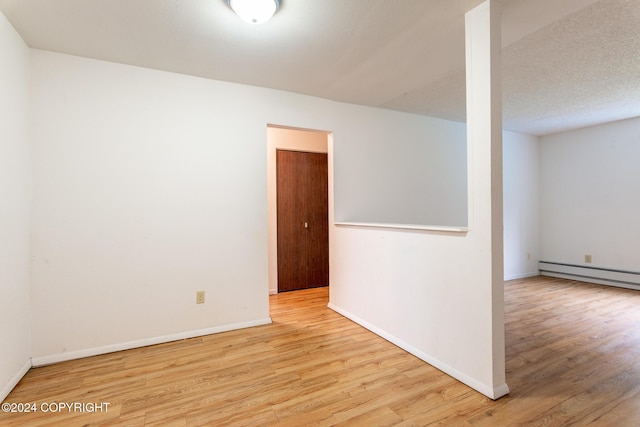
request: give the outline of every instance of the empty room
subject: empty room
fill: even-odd
[[[640,426],[640,97],[640,3],[636,0],[350,0],[346,2],[322,0],[0,0],[0,425],[405,425],[567,425]],[[243,8],[249,3],[264,4],[257,12]]]

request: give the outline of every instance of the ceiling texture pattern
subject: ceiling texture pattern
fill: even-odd
[[[295,92],[338,101],[397,110],[464,122],[465,116],[464,14],[483,0],[283,0],[280,10],[269,23],[252,26],[240,20],[226,5],[225,0],[0,0],[0,10],[32,48],[221,80]],[[536,135],[542,135],[640,115],[640,0],[499,0],[503,13],[503,85],[505,129]]]

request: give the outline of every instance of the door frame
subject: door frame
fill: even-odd
[[[331,272],[332,226],[333,222],[333,162],[332,155],[333,137],[331,132],[326,131],[268,124],[267,129],[267,193],[268,215],[268,272],[269,294],[278,294],[277,259],[277,191],[276,168],[276,149],[322,153],[327,153],[328,169],[328,195],[329,233],[329,268]]]

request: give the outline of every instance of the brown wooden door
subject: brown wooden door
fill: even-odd
[[[325,286],[329,285],[328,228],[328,166],[326,153],[313,153],[281,150],[277,150],[277,234],[278,292]]]

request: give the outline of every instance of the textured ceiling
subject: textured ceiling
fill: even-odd
[[[464,14],[483,0],[283,0],[281,10],[266,24],[251,27],[233,14],[223,0],[0,0],[1,10],[30,47],[40,49],[216,79],[291,91],[346,102],[399,110],[459,121],[465,120],[464,33]],[[500,0],[503,10],[504,128],[539,135],[640,115],[640,0]]]

